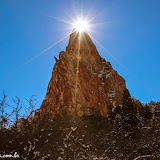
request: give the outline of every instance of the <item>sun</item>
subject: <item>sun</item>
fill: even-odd
[[[73,24],[75,25],[73,25],[76,30],[80,33],[84,32],[88,29],[88,25],[86,21],[81,19],[79,19]]]

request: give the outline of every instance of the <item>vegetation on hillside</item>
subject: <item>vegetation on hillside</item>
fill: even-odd
[[[56,115],[53,117],[49,117],[49,113],[45,112],[43,116],[38,118],[34,119],[34,114],[35,98],[33,97],[28,101],[30,110],[27,114],[22,116],[18,110],[22,109],[23,105],[20,104],[20,101],[17,97],[13,102],[14,106],[7,104],[7,96],[4,95],[3,99],[0,104],[1,121],[0,138],[0,151],[1,155],[6,154],[11,154],[16,152],[20,155],[20,159],[41,159],[45,160],[49,159],[54,160],[97,160],[95,159],[108,160],[114,159],[123,160],[130,160],[138,158],[140,156],[145,157],[141,159],[160,159],[160,102],[151,102],[147,104],[140,104],[136,99],[132,98],[127,90],[124,91],[123,104],[114,108],[109,117],[103,117],[99,115],[91,115],[89,116],[85,115],[76,118],[68,115],[63,116],[61,115]],[[7,107],[13,108],[10,114],[6,112]],[[13,119],[12,126],[9,125]]]

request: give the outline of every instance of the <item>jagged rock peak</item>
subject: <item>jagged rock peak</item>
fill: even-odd
[[[47,111],[51,114],[73,114],[81,116],[85,115],[95,114],[99,114],[105,116],[109,114],[111,109],[116,106],[121,105],[123,100],[123,93],[126,88],[125,80],[112,68],[111,64],[101,57],[98,52],[88,33],[86,32],[80,33],[75,30],[73,30],[70,36],[69,43],[65,51],[60,52],[59,57],[59,61],[57,58],[53,70],[52,75],[50,80],[45,98],[40,109],[41,112]]]
[[[72,33],[70,35],[69,43],[67,47],[66,46],[66,51],[74,50],[74,51],[78,49],[82,50],[87,49],[96,49],[96,48],[89,35],[87,32],[88,31],[85,31],[81,33],[79,32],[75,29],[73,29]]]

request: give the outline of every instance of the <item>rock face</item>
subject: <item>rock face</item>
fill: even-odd
[[[122,104],[123,92],[126,88],[125,80],[112,68],[111,64],[101,57],[98,52],[94,44],[89,36],[87,32],[80,33],[75,30],[73,30],[70,36],[69,43],[65,51],[60,52],[59,59],[55,58],[56,62],[53,69],[51,80],[50,80],[45,98],[40,109],[41,112],[48,111],[51,115],[58,114],[78,115],[80,116],[94,114],[99,114],[103,116],[107,116],[112,108]]]

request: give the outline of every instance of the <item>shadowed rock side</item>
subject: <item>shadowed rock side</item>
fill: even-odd
[[[54,66],[50,82],[49,83],[46,95],[39,112],[49,111],[51,115],[58,114],[66,114],[70,115],[73,114],[81,116],[85,114],[86,115],[90,115],[95,113],[103,116],[107,116],[112,108],[122,104],[123,93],[126,88],[125,80],[112,68],[111,64],[101,57],[92,41],[87,32],[81,34],[74,30],[73,30],[70,36],[69,43],[65,51],[60,52],[59,59],[55,58],[56,62]]]

